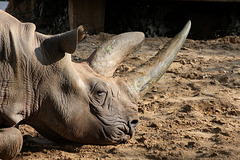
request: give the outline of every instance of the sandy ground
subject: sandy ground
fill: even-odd
[[[25,141],[21,154],[15,159],[64,159],[68,160],[77,159],[240,159],[240,41],[239,37],[226,37],[224,38],[206,41],[188,40],[167,72],[149,93],[147,93],[139,103],[139,111],[140,123],[137,128],[135,136],[130,141],[125,144],[104,146],[69,144],[58,144],[48,141],[42,137],[33,129],[29,126],[25,125],[19,126],[24,136]],[[146,40],[142,48],[137,52],[129,56],[120,66],[116,72],[116,75],[122,75],[141,63],[148,60],[152,56],[167,42],[168,38],[152,38]],[[84,59],[103,41],[111,36],[103,33],[98,35],[89,37],[85,42],[81,43],[74,57],[75,60]]]

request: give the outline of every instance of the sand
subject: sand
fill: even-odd
[[[51,142],[45,139],[32,128],[27,125],[21,125],[20,128],[24,136],[24,143],[22,151],[16,159],[56,159],[60,160],[87,159],[167,159],[240,159],[240,41],[239,37],[231,36],[212,40],[193,40],[187,39],[183,47],[180,51],[176,59],[165,74],[150,92],[145,95],[138,103],[139,117],[140,121],[135,134],[133,138],[125,144],[103,146],[91,145],[65,144],[59,144]],[[128,56],[126,60],[120,65],[115,74],[117,76],[121,76],[138,65],[146,61],[156,53],[170,38],[148,38],[139,51]],[[85,58],[105,40],[113,35],[102,33],[90,37],[78,46],[78,50],[74,54],[73,59],[78,61]]]

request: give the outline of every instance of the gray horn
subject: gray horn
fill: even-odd
[[[127,77],[128,81],[130,81],[130,85],[128,86],[132,89],[131,90],[136,92],[140,97],[144,95],[152,88],[154,84],[158,82],[160,78],[161,78],[175,58],[178,52],[181,48],[188,34],[191,27],[191,21],[188,21],[188,22],[180,33],[179,33],[172,39],[167,43],[165,45],[157,54],[148,61],[143,64],[135,69],[134,69],[132,73],[131,71]]]
[[[128,55],[138,50],[140,47],[145,38],[144,34],[140,32],[130,32],[128,33],[124,33],[113,37],[109,40],[105,42],[89,57],[88,62],[92,69],[98,73],[106,77],[111,77],[119,65],[125,58]]]

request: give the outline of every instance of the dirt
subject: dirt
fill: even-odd
[[[187,159],[240,159],[240,38],[232,36],[218,39],[204,41],[202,40],[187,40],[177,57],[166,73],[150,92],[146,94],[138,103],[139,117],[140,121],[135,134],[133,138],[125,144],[103,146],[91,145],[67,144],[56,144],[45,139],[29,126],[25,125],[19,126],[24,136],[24,142],[23,149],[16,159],[56,159],[60,160],[85,159]],[[126,60],[120,65],[115,74],[117,76],[121,76],[138,65],[146,61],[151,57],[166,43],[169,38],[148,38],[145,42],[142,48],[137,52],[128,56]],[[72,60],[79,61],[85,58],[106,39],[113,35],[102,33],[98,35],[91,36],[77,47],[79,48],[74,55]]]

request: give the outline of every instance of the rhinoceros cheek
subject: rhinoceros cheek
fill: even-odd
[[[101,133],[102,128],[101,123],[92,118],[86,116],[84,120],[74,120],[73,121],[66,125],[69,131],[68,131],[71,136],[68,136],[68,138],[71,142],[72,141],[83,144],[103,144],[104,137]]]

